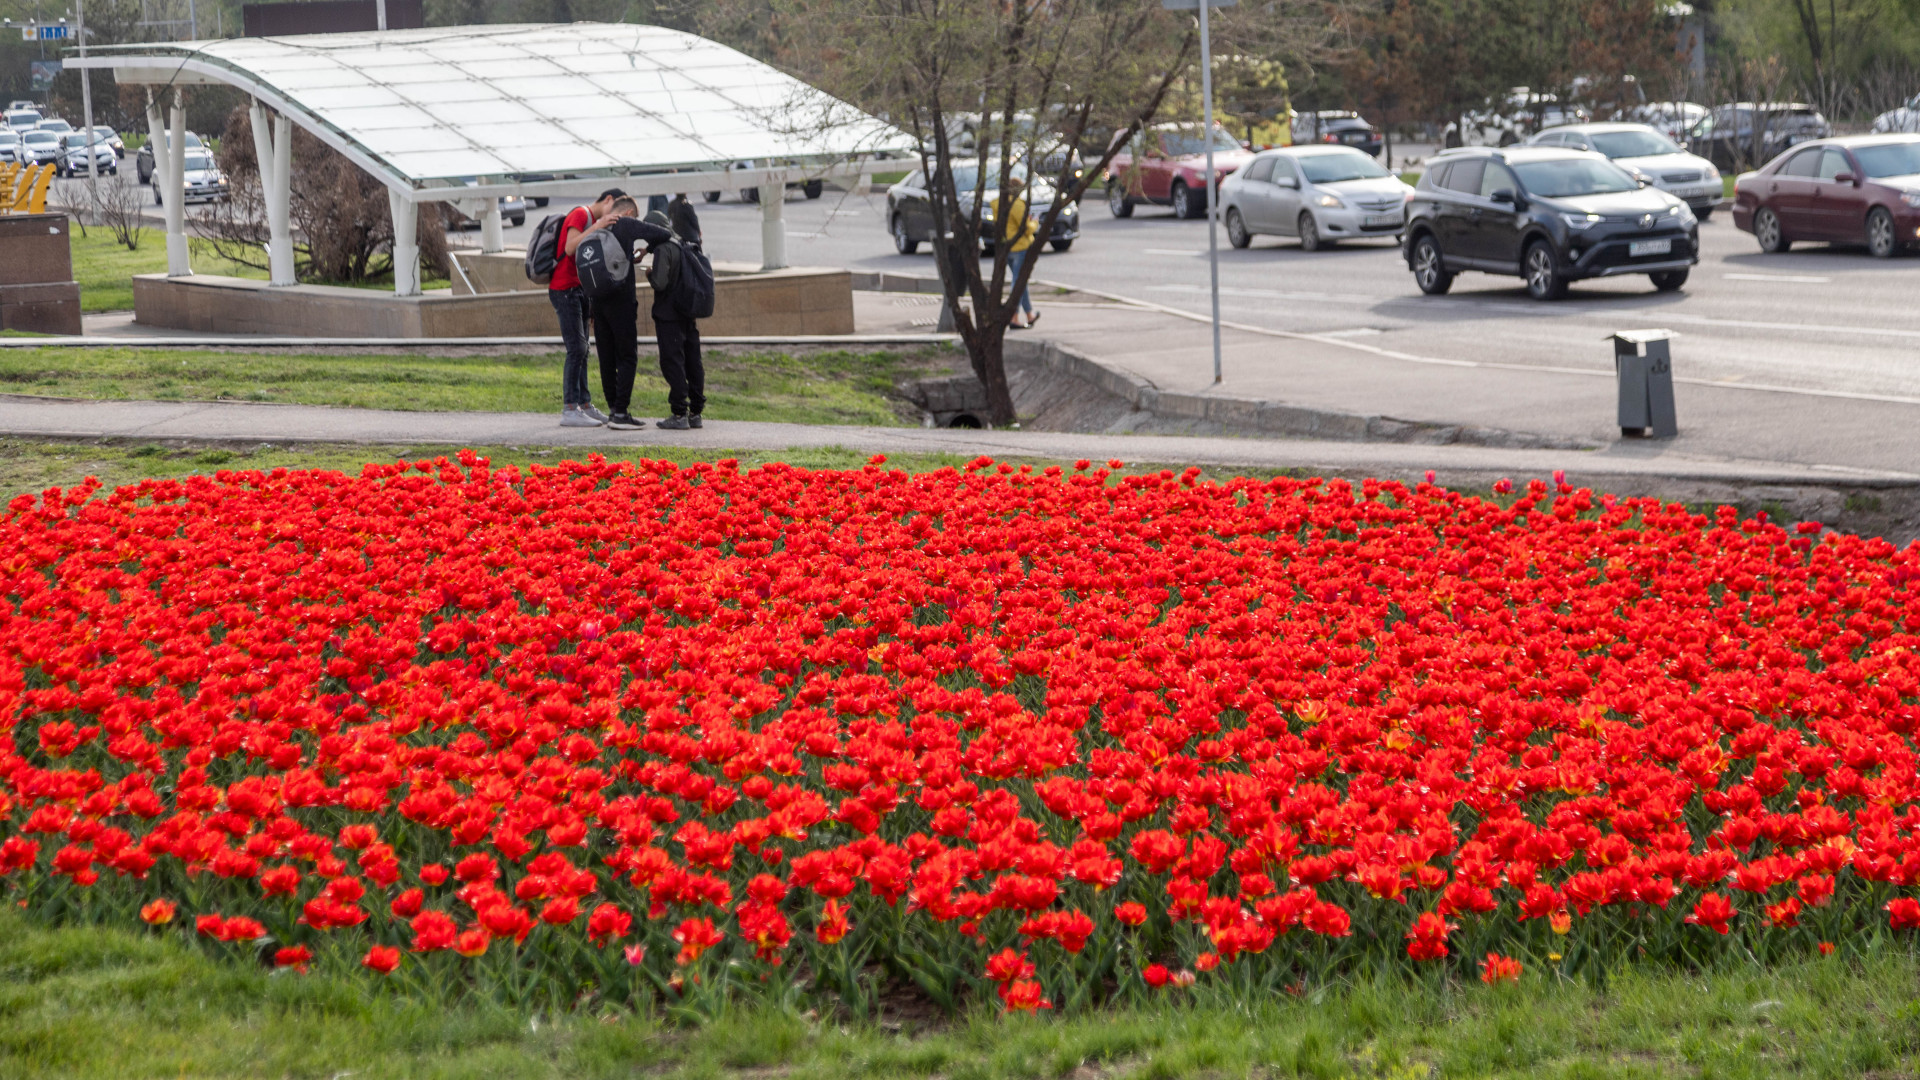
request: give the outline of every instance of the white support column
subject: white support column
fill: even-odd
[[[191,276],[192,272],[184,219],[184,188],[185,131],[183,91],[176,86],[170,111],[169,133],[164,148],[168,158],[164,188],[164,210],[169,277]]]
[[[404,298],[421,295],[419,263],[419,249],[417,243],[417,208],[399,190],[390,188],[388,193],[393,227],[393,243],[392,248],[395,294]]]
[[[146,107],[146,118],[148,125],[148,145],[153,150],[152,179],[156,191],[163,190],[164,184],[162,178],[165,174],[169,156],[165,151],[166,142],[165,127],[160,104],[156,102],[149,86]]]
[[[290,157],[291,123],[286,117],[275,116],[269,132],[266,109],[256,100],[250,104],[250,116],[257,161],[269,227],[269,243],[270,285],[283,286],[296,284],[294,255],[290,235]]]
[[[762,226],[763,270],[774,270],[787,267],[783,216],[785,188],[783,179],[775,177],[759,185],[759,199],[762,210]]]
[[[498,199],[491,199],[480,216],[481,228],[481,252],[487,254],[498,253],[504,250],[502,216]]]

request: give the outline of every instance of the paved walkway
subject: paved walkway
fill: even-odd
[[[1574,482],[1670,479],[1718,485],[1880,485],[1909,483],[1915,477],[1754,461],[1692,458],[1656,442],[1624,443],[1598,451],[1522,450],[1460,445],[1446,446],[1292,440],[806,425],[716,420],[699,432],[558,427],[556,414],[426,413],[240,403],[74,402],[0,396],[0,432],[16,436],[110,438],[126,440],[209,440],[254,443],[341,442],[396,445],[555,446],[595,449],[666,446],[761,451],[839,447],[866,453],[930,453],[1069,461],[1080,458],[1183,466],[1189,464],[1275,470],[1297,468],[1344,476],[1377,475],[1416,478],[1431,468],[1443,483],[1487,476],[1543,477],[1564,469]]]

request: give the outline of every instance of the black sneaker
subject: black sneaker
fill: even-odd
[[[687,417],[677,415],[655,422],[658,428],[670,430],[687,430],[692,426]]]
[[[693,429],[699,429],[703,427],[703,420],[701,414],[692,414],[687,419],[688,426]]]
[[[645,426],[643,421],[639,420],[624,412],[615,412],[609,419],[607,426],[615,428],[637,429]]]

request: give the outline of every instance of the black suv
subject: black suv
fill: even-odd
[[[1627,274],[1647,274],[1658,290],[1681,289],[1698,257],[1698,221],[1684,202],[1654,187],[1643,187],[1633,176],[1597,153],[1518,145],[1500,149],[1476,147],[1446,151],[1431,159],[1415,190],[1403,239],[1405,257],[1423,293],[1446,294],[1457,272],[1471,270],[1522,277],[1535,299],[1558,299],[1572,280]]]

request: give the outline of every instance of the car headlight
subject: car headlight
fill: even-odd
[[[1561,217],[1570,228],[1581,231],[1588,229],[1604,220],[1601,215],[1589,213],[1560,213]]]
[[[1910,191],[1901,193],[1901,198],[1904,203],[1911,207],[1920,208],[1920,192],[1914,192]]]
[[[1331,194],[1321,194],[1313,201],[1318,205],[1322,207],[1339,209],[1346,206],[1338,197]]]

